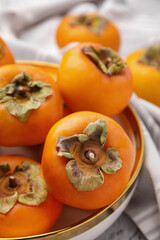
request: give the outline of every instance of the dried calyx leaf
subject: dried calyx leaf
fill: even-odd
[[[107,149],[106,150],[106,156],[107,160],[104,164],[104,165],[101,166],[101,168],[104,172],[109,174],[114,173],[119,169],[120,169],[122,165],[121,166],[121,161],[119,152],[115,149],[113,148],[109,148]]]
[[[0,178],[6,173],[9,171],[10,171],[10,165],[8,163],[4,163],[0,165]]]
[[[90,191],[95,189],[102,185],[104,181],[104,177],[103,174],[99,168],[93,168],[92,171],[86,171],[85,168],[84,168],[77,166],[76,160],[70,160],[66,166],[66,172],[68,177],[70,181],[74,186],[77,190],[82,191]]]
[[[6,174],[6,172],[1,176],[0,181],[0,213],[6,214],[4,213],[6,213],[15,205],[17,201],[24,204],[31,206],[39,205],[46,200],[48,193],[46,184],[44,180],[39,176],[40,170],[40,165],[26,161],[21,163],[21,165],[16,166],[16,167],[13,173]]]
[[[97,35],[100,35],[103,29],[105,29],[108,22],[108,20],[104,17],[97,15],[87,15],[84,14],[77,16],[73,19],[70,21],[70,25],[73,26],[82,26],[86,27],[89,31]]]
[[[68,137],[59,137],[57,145],[57,155],[61,157],[65,157],[71,160],[66,164],[66,173],[69,180],[77,190],[84,191],[90,191],[95,189],[101,186],[104,181],[104,177],[103,172],[110,174],[114,173],[122,167],[122,161],[119,154],[118,150],[111,148],[105,149],[104,145],[106,141],[107,131],[107,123],[102,119],[100,119],[91,123],[84,129],[83,134],[78,134]]]
[[[4,103],[6,108],[10,114],[14,115],[18,120],[22,122],[26,122],[32,110],[40,107],[41,103],[45,101],[46,97],[50,96],[53,92],[51,85],[41,81],[32,81],[29,75],[28,75],[24,72],[21,73],[15,76],[11,83],[0,89],[0,103]]]
[[[0,45],[0,59],[3,57],[4,53],[4,47],[1,43]]]
[[[32,181],[32,185],[30,182],[30,188],[28,192],[26,192],[19,194],[18,199],[19,202],[28,205],[33,206],[35,205],[39,205],[46,200],[48,194],[47,187],[46,183],[45,182],[42,178],[38,177],[37,177],[33,180]]]
[[[159,71],[160,71],[160,43],[157,43],[153,45],[148,47],[147,49],[146,47],[146,49],[141,57],[138,61],[139,62],[144,64],[149,65],[153,67]]]
[[[13,207],[17,201],[18,197],[18,193],[15,191],[13,195],[9,196],[1,197],[1,194],[0,197],[0,213],[4,214],[8,212],[12,207],[13,209]]]
[[[101,119],[98,119],[100,120],[91,123],[87,125],[86,129],[85,127],[84,133],[88,135],[89,137],[90,135],[90,139],[96,139],[96,141],[100,141],[100,144],[103,146],[104,145],[106,141],[107,131],[107,125],[105,121]]]
[[[72,152],[74,152],[74,150],[78,141],[77,135],[72,136],[67,138],[65,137],[59,137],[59,140],[57,144],[57,149],[58,153],[57,155],[61,157],[63,156],[69,159],[74,159],[74,155],[73,157]]]
[[[97,67],[105,74],[111,75],[120,73],[122,70],[122,69],[126,67],[126,66],[125,62],[121,61],[121,60],[117,53],[113,50],[107,47],[102,47],[98,50],[96,50],[93,46],[89,46],[87,47],[83,47],[82,50],[85,55],[90,57],[90,58]]]

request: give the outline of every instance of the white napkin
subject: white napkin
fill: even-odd
[[[135,222],[141,230],[149,240],[160,240],[160,213],[159,215],[160,207],[160,170],[159,172],[160,166],[160,158],[158,152],[150,135],[147,129],[141,120],[141,126],[142,126],[145,144],[144,163],[141,176],[140,176],[139,183],[132,200],[126,210],[126,211]],[[148,117],[148,115],[145,116]]]
[[[120,54],[124,57],[133,51],[147,45],[154,40],[159,38],[160,13],[159,15],[160,2],[156,0],[137,0],[133,1],[129,0],[106,0],[102,1],[68,0],[30,0],[26,1],[16,0],[0,0],[0,34],[8,44],[17,60],[34,60],[55,62],[59,62],[68,45],[65,49],[59,50],[55,40],[55,32],[62,15],[70,12],[79,13],[98,11],[102,14],[114,21],[119,28],[121,33],[121,45]],[[141,119],[145,142],[145,159],[143,169],[138,186],[133,198],[126,211],[133,219],[149,240],[156,240],[160,239],[160,226],[159,222],[160,200],[160,116],[160,109],[156,106],[146,101],[139,98],[134,94],[131,99],[131,103],[134,108]]]

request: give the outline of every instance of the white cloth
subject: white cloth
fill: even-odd
[[[114,21],[120,30],[121,34],[121,46],[120,53],[124,58],[133,51],[147,45],[153,41],[160,38],[159,28],[160,22],[160,16],[159,12],[160,6],[160,2],[156,0],[137,0],[133,1],[129,0],[106,0],[102,1],[68,0],[29,0],[25,1],[17,0],[0,0],[0,34],[8,44],[17,60],[34,60],[55,62],[59,62],[66,48],[59,50],[55,40],[55,32],[62,15],[70,12],[79,13],[98,11],[102,14]],[[145,142],[145,159],[142,174],[136,191],[131,202],[127,208],[127,212],[133,219],[149,240],[156,240],[160,239],[160,227],[159,223],[160,211],[160,127],[160,109],[156,106],[146,101],[139,98],[134,94],[131,99],[131,103],[141,119]]]

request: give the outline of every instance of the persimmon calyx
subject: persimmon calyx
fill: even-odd
[[[1,43],[0,45],[0,59],[3,57],[4,53],[4,47]]]
[[[26,122],[27,121],[30,114],[33,109],[37,109],[40,107],[41,103],[45,101],[45,99],[53,93],[53,91],[51,87],[51,85],[41,81],[32,81],[30,76],[28,75],[24,72],[21,73],[15,76],[11,83],[0,89],[0,103],[4,103],[6,108],[10,114],[14,115],[18,120],[22,122]]]
[[[66,173],[69,180],[77,190],[82,191],[91,191],[101,186],[104,182],[104,176],[103,172],[110,174],[114,173],[122,167],[122,161],[119,154],[118,150],[113,148],[109,148],[105,149],[104,145],[106,141],[107,133],[107,123],[102,119],[100,119],[87,125],[82,134],[78,134],[68,137],[59,137],[57,145],[57,155],[61,157],[65,157],[71,160],[66,164]]]
[[[120,73],[122,70],[122,69],[126,67],[126,63],[122,61],[121,60],[117,53],[113,50],[107,47],[102,47],[98,50],[97,50],[92,46],[87,46],[89,47],[84,47],[83,46],[82,51],[85,55],[90,57],[91,61],[97,66],[99,70],[105,74],[112,75]]]
[[[1,174],[0,183],[0,213],[6,214],[14,205],[15,205],[17,201],[26,205],[33,206],[37,206],[39,205],[46,200],[48,193],[46,184],[44,180],[40,177],[39,176],[40,170],[40,166],[37,164],[31,163],[27,161],[23,161],[20,165],[16,166],[16,167],[13,173],[10,173],[6,174],[6,170],[2,176]],[[0,168],[1,169],[2,164]]]
[[[93,34],[100,35],[103,29],[105,29],[106,26],[109,21],[104,17],[100,16],[90,15],[90,16],[88,15],[82,14],[78,16],[76,16],[70,21],[70,25],[73,26],[82,26],[86,27],[89,31],[93,33]]]
[[[144,64],[149,65],[160,71],[160,43],[157,43],[153,45],[148,47],[149,48],[146,48],[143,54],[139,60],[137,61]]]

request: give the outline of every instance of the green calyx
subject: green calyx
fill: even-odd
[[[26,161],[24,161],[20,165],[16,166],[16,167],[13,173],[10,173],[6,174],[7,170],[4,171],[3,175],[0,176],[0,213],[6,214],[11,209],[13,208],[17,201],[18,202],[26,205],[33,206],[37,206],[44,202],[46,200],[48,193],[46,184],[44,180],[39,176],[40,172],[40,165]],[[4,169],[7,164],[2,164],[4,165],[0,165],[0,169]],[[10,167],[8,168],[8,171],[10,171]]]
[[[4,47],[1,43],[0,45],[0,59],[3,57],[4,53]]]
[[[45,101],[45,99],[53,93],[53,91],[51,87],[51,85],[41,81],[32,81],[29,75],[28,75],[24,72],[21,73],[15,76],[11,83],[0,89],[0,103],[4,103],[5,106],[9,113],[16,117],[19,121],[23,122],[27,121],[30,114],[33,109],[37,109],[40,107],[41,103]]]
[[[121,61],[121,60],[117,53],[113,50],[107,47],[102,47],[98,50],[97,50],[92,46],[87,46],[89,47],[84,47],[83,46],[82,51],[85,55],[89,57],[102,73],[110,75],[110,76],[116,74],[120,73],[126,66],[125,62]]]
[[[153,67],[157,70],[160,71],[160,43],[157,43],[147,48],[146,49],[141,57],[138,61],[140,63],[142,63]]]
[[[81,15],[80,15],[71,20],[70,23],[71,26],[82,26],[86,27],[89,31],[93,33],[93,34],[100,35],[101,32],[104,28],[105,30],[106,24],[107,26],[108,21],[107,19],[101,16],[95,15],[87,15],[83,14]]]
[[[106,141],[107,133],[107,123],[102,119],[100,119],[91,123],[84,129],[83,134],[77,134],[70,137],[59,137],[57,145],[57,155],[61,157],[65,157],[71,160],[66,164],[66,173],[69,180],[77,190],[82,191],[91,191],[101,186],[104,182],[104,177],[103,172],[108,174],[112,174],[122,167],[122,161],[119,152],[113,148],[109,148],[105,149],[104,145]]]

